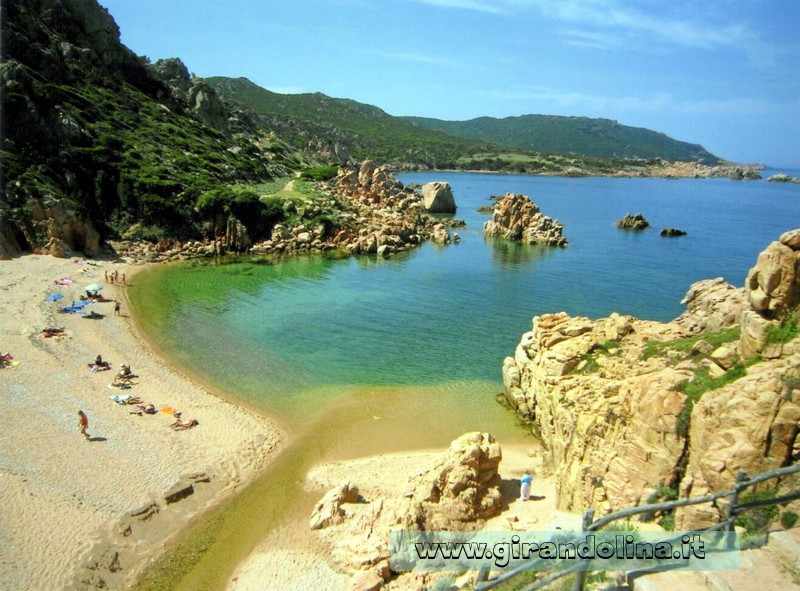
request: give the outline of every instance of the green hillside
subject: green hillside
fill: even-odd
[[[185,78],[171,81],[186,88],[182,94],[160,75],[158,69],[119,43],[119,30],[109,13],[95,2],[2,0],[2,73],[0,95],[4,125],[0,129],[3,182],[0,203],[0,250],[8,252],[30,249],[46,243],[53,229],[47,218],[58,210],[60,236],[72,249],[92,248],[86,236],[98,233],[101,240],[117,237],[135,227],[145,237],[156,238],[165,235],[199,237],[205,220],[195,207],[201,194],[240,182],[263,182],[302,166],[299,157],[284,142],[229,125],[225,108],[203,82],[192,81],[181,63],[176,71]],[[202,92],[207,113],[195,112],[185,96]]]
[[[416,117],[404,117],[405,120],[423,128],[437,130],[462,138],[492,142],[508,148],[549,153],[576,154],[606,158],[645,159],[657,158],[672,161],[698,161],[705,164],[718,164],[720,159],[707,151],[700,145],[677,141],[662,133],[643,128],[629,127],[607,119],[538,115],[525,115],[500,119],[489,117],[482,117],[466,121],[453,121]]]
[[[346,99],[332,98],[320,93],[298,94],[278,94],[265,89],[244,78],[211,77],[204,79],[222,99],[236,103],[258,115],[260,125],[273,130],[300,150],[306,148],[310,141],[332,147],[336,145],[346,148],[350,156],[360,160],[368,158],[381,162],[406,162],[438,168],[453,167],[458,158],[486,150],[489,146],[485,143],[456,137],[415,125],[400,118],[391,116],[377,107]]]

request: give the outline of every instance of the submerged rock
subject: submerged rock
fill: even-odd
[[[687,232],[679,229],[668,227],[666,227],[661,230],[660,235],[666,237],[678,237],[687,235]]]

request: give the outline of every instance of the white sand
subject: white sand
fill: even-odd
[[[284,436],[272,422],[214,395],[163,363],[136,334],[123,299],[122,317],[114,317],[112,303],[93,303],[85,309],[107,314],[103,320],[89,320],[73,314],[58,314],[56,309],[77,300],[86,284],[104,283],[104,296],[123,298],[125,288],[105,284],[103,270],[125,272],[132,283],[132,268],[124,263],[106,262],[100,269],[53,257],[31,255],[0,263],[0,353],[10,352],[20,364],[0,373],[0,589],[35,590],[70,588],[79,579],[104,578],[111,589],[129,583],[147,561],[196,514],[221,500],[255,477],[271,458]],[[118,405],[107,398],[116,393],[135,395],[160,407],[168,405],[182,411],[184,419],[198,419],[199,427],[178,433],[168,428],[174,417],[164,414],[138,416],[129,413],[136,407]],[[115,366],[127,362],[140,377],[130,391],[110,390],[114,371],[92,373],[87,366],[99,352]],[[163,493],[187,474],[206,472],[211,482],[194,484],[194,495],[168,506]],[[118,553],[119,572],[87,571],[83,568],[109,548],[100,564],[113,564],[114,551]],[[129,511],[157,502],[160,511],[146,521],[126,517]],[[86,412],[93,441],[87,441],[78,433],[77,410]],[[47,326],[65,327],[68,338],[43,338],[40,331]],[[73,287],[55,286],[54,280],[67,276],[77,279]],[[45,295],[58,291],[66,296],[58,302],[45,301]],[[119,531],[129,524],[131,528],[124,537]],[[80,275],[87,268],[94,276]]]

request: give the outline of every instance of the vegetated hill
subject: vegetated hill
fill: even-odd
[[[492,142],[509,148],[550,153],[573,154],[606,158],[645,159],[664,159],[670,161],[694,161],[711,165],[720,163],[720,159],[699,145],[675,140],[662,133],[643,128],[630,127],[608,119],[539,115],[526,115],[500,119],[489,117],[482,117],[466,121],[449,121],[418,117],[402,117],[407,121],[424,128],[441,131],[462,138]]]
[[[179,59],[151,65],[119,43],[119,30],[111,15],[94,0],[2,0],[2,149],[3,193],[0,202],[0,253],[10,254],[42,246],[55,236],[68,248],[92,252],[103,239],[120,235],[134,226],[150,237],[162,235],[199,237],[203,223],[221,223],[202,218],[196,209],[199,197],[204,193],[240,181],[259,182],[301,165],[288,146],[273,138],[264,138],[246,117],[233,118],[208,86],[191,78]]]
[[[204,80],[224,99],[235,103],[256,113],[260,124],[273,130],[300,150],[310,146],[316,151],[334,153],[341,162],[350,157],[360,160],[368,158],[381,162],[420,164],[434,168],[453,168],[460,157],[471,155],[492,148],[488,143],[460,138],[413,124],[400,118],[391,116],[377,107],[348,99],[333,98],[320,93],[296,94],[280,94],[267,90],[244,78],[211,77]]]

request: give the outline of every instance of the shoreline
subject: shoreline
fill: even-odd
[[[104,283],[104,270],[118,270],[129,275],[131,284],[139,269],[125,262],[100,259],[101,267],[75,263],[79,260],[28,254],[2,263],[4,316],[0,323],[2,353],[11,353],[18,365],[0,372],[0,411],[5,418],[0,439],[0,488],[6,501],[0,509],[0,520],[4,525],[4,543],[0,552],[0,586],[16,589],[130,587],[147,564],[206,512],[222,504],[259,477],[287,444],[287,432],[277,421],[240,400],[232,401],[176,366],[145,338],[137,326],[124,287]],[[113,316],[113,303],[93,303],[88,308],[106,316],[100,320],[88,320],[76,315],[56,312],[91,283],[101,283],[105,297],[123,301],[122,317]],[[117,394],[139,396],[143,402],[182,410],[184,420],[198,419],[198,427],[177,433],[168,427],[175,419],[167,413],[137,416],[135,406],[116,404],[107,397]],[[119,363],[128,363],[139,377],[128,391],[109,387]],[[98,353],[113,364],[113,371],[93,372],[87,366]],[[85,441],[77,427],[77,410],[87,413],[91,440]],[[44,338],[41,331],[48,326],[64,327],[64,337]],[[73,285],[56,286],[54,280],[67,276],[77,279]],[[45,301],[46,295],[57,292],[65,296],[61,302]]]

